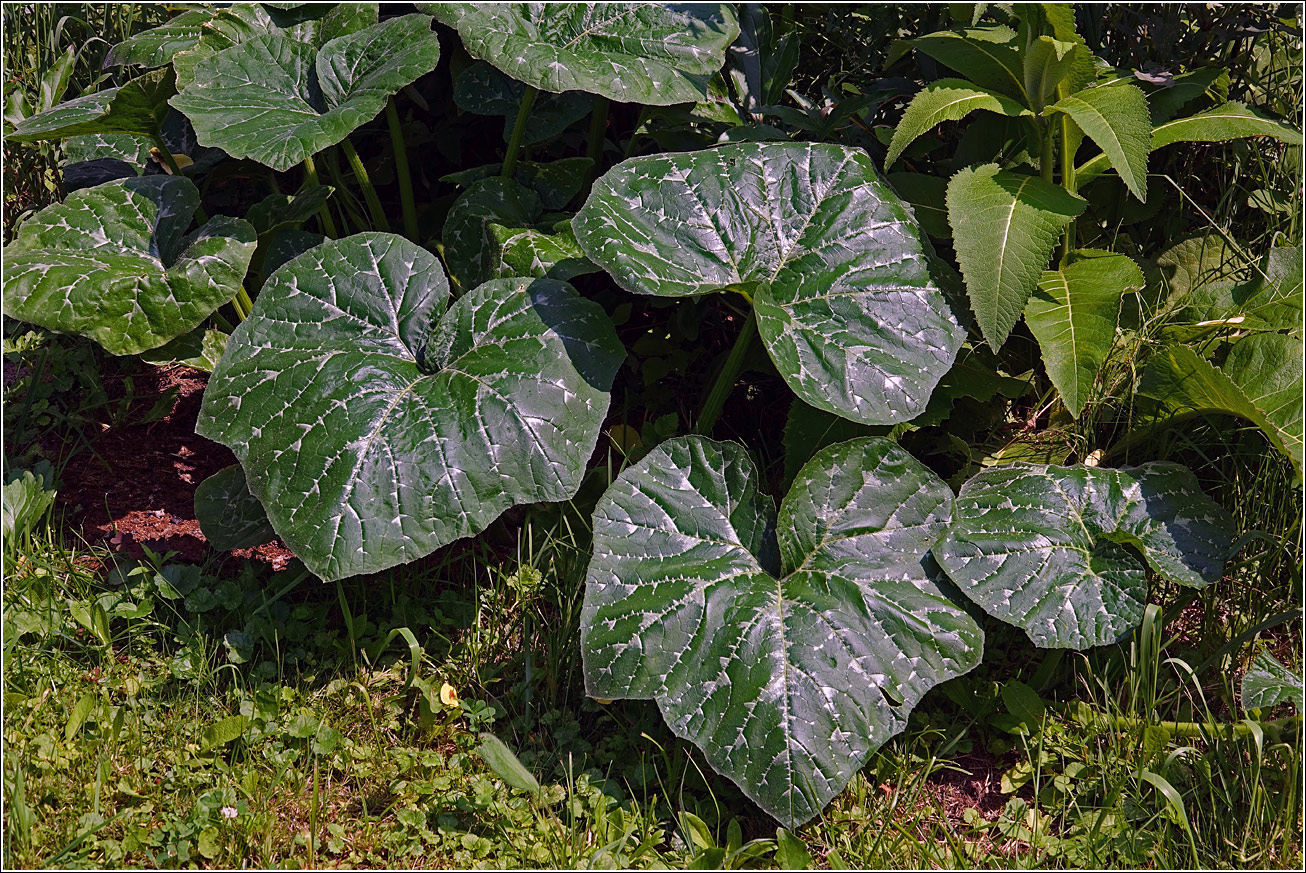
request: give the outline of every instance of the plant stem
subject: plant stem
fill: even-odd
[[[721,413],[725,402],[732,390],[742,367],[745,356],[757,332],[756,316],[754,310],[750,308],[749,313],[739,334],[723,366],[704,401],[695,428],[696,433],[706,435],[710,433]]]
[[[531,86],[527,86],[522,98],[503,164],[501,176],[505,178],[513,178],[518,160],[518,156],[530,113],[538,93],[537,89]]]
[[[418,226],[411,179],[405,144],[394,98],[390,97],[386,106],[386,116],[393,147],[403,216],[404,235],[412,241],[416,242],[418,237]]]
[[[1075,174],[1074,154],[1069,147],[1072,121],[1067,114],[1061,113],[1060,125],[1061,129],[1061,183],[1065,190],[1072,194],[1077,194],[1077,185]],[[1061,261],[1064,266],[1075,246],[1075,220],[1071,219],[1064,230],[1061,257]]]
[[[1052,184],[1055,159],[1055,147],[1052,127],[1049,125],[1045,131],[1041,141],[1040,173],[1042,180]]]
[[[237,311],[242,321],[250,315],[252,311],[252,301],[242,284],[232,303],[238,303]]]
[[[181,176],[182,174],[168,146],[164,140],[160,131],[156,129],[151,136],[161,154],[163,160],[173,176]],[[194,215],[196,222],[201,225],[207,223],[208,217],[203,207],[197,205]]]
[[[385,232],[389,232],[389,224],[378,196],[367,172],[351,141],[347,138],[341,141],[341,146],[355,176],[359,183],[371,217],[374,230]]]
[[[325,235],[333,239],[338,237],[338,231],[329,210],[328,205],[324,203],[320,210],[319,215]],[[307,184],[312,188],[320,185],[319,179],[313,156],[306,156],[303,162]]]

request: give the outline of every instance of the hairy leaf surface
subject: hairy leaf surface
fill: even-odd
[[[1131,192],[1141,201],[1146,201],[1147,158],[1152,131],[1146,96],[1138,87],[1128,84],[1088,88],[1067,96],[1049,107],[1049,111],[1067,113],[1079,128],[1101,148],[1109,163],[1116,170]]]
[[[693,153],[660,155],[626,160],[595,183],[590,199],[572,222],[580,247],[627,291],[664,296],[687,296],[727,289],[744,290],[752,296],[761,338],[783,378],[808,404],[868,424],[897,423],[917,415],[964,340],[964,330],[931,273],[931,251],[908,211],[877,174],[863,151],[832,145],[763,143],[732,145]]]
[[[1086,208],[1086,201],[1043,179],[1002,170],[995,163],[961,170],[948,182],[947,205],[957,255],[973,311],[985,338],[995,350],[1001,346],[1024,310],[1026,303],[1040,279],[1063,228]]]
[[[367,233],[318,245],[281,267],[264,285],[250,317],[237,328],[207,389],[196,432],[232,447],[276,531],[313,572],[327,580],[379,570],[420,557],[460,537],[478,533],[506,509],[521,502],[565,500],[576,492],[608,406],[608,388],[624,353],[604,312],[560,281],[519,279],[486,283],[449,305],[448,284],[433,255],[396,235]]]
[[[1025,308],[1025,319],[1038,341],[1048,374],[1071,414],[1077,418],[1091,390],[1098,371],[1114,343],[1122,295],[1140,291],[1144,285],[1142,272],[1134,261],[1123,255],[1096,252],[1096,256],[1082,258],[1060,270],[1046,271]]]
[[[486,61],[513,78],[546,92],[584,91],[618,101],[658,105],[695,102],[706,97],[708,80],[724,65],[726,49],[738,35],[739,27],[733,8],[726,4],[583,3],[551,4],[529,3],[476,4],[472,3],[422,3],[418,7],[458,30],[469,55]]]
[[[1220,579],[1234,536],[1233,521],[1226,511],[1203,493],[1191,471],[1174,463],[1158,462],[1131,468],[1064,467],[1018,463],[985,469],[964,484],[956,500],[952,525],[934,553],[941,566],[966,595],[991,615],[1019,627],[1040,647],[1082,649],[1114,642],[1140,622],[1148,590],[1143,564],[1126,546],[1139,551],[1154,571],[1176,583],[1199,588]]]
[[[1016,101],[1001,94],[976,87],[965,81],[956,79],[940,79],[928,85],[914,96],[895,130],[884,161],[886,171],[911,142],[944,121],[960,120],[974,110],[986,110],[1008,116],[1030,115],[1030,111]]]
[[[256,235],[249,223],[219,215],[188,236],[184,234],[199,203],[199,190],[185,177],[149,176],[112,182],[71,193],[64,203],[52,205],[22,224],[16,239],[4,250],[4,302],[7,315],[52,329],[92,337],[114,355],[136,354],[161,345],[199,325],[205,317],[237,295],[255,249]]]
[[[937,477],[893,442],[868,437],[825,448],[803,468],[777,514],[772,499],[758,491],[758,475],[742,446],[686,436],[665,442],[621,475],[601,500],[594,515],[595,552],[587,577],[582,620],[582,647],[588,694],[603,698],[655,698],[673,731],[702,747],[710,763],[788,828],[808,820],[842,789],[875,749],[904,728],[909,712],[931,686],[972,669],[981,658],[982,632],[932,579],[927,554],[947,525],[953,495]]]

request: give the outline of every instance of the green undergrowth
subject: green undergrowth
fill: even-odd
[[[1196,602],[1167,597],[1128,641],[1088,654],[1044,655],[1012,630],[987,621],[990,648],[982,667],[931,692],[912,717],[908,730],[885,747],[821,816],[794,835],[786,834],[708,767],[694,747],[671,736],[651,702],[598,702],[583,695],[576,635],[585,552],[578,513],[541,510],[487,540],[517,546],[452,549],[404,570],[333,584],[319,583],[295,567],[276,574],[256,563],[191,566],[151,552],[140,562],[67,547],[68,535],[51,524],[8,558],[4,604],[6,866],[273,867],[828,867],[1295,866],[1301,855],[1300,726],[1290,711],[1258,714],[1265,728],[1239,728],[1234,683],[1253,651],[1268,645],[1293,664],[1284,623],[1267,629],[1207,616],[1237,601],[1231,580],[1204,591]],[[541,788],[527,791],[511,767],[480,753],[483,732],[497,735]],[[1202,623],[1230,629],[1223,646],[1214,650]]]

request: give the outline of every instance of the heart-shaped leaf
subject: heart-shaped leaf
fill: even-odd
[[[5,139],[20,142],[56,140],[78,135],[97,134],[130,134],[151,135],[159,132],[169,109],[167,101],[176,91],[175,77],[170,69],[151,72],[130,81],[120,87],[107,89],[70,100],[22,121]]]
[[[497,242],[491,226],[524,227],[532,225],[544,210],[539,197],[535,192],[513,180],[496,176],[480,180],[469,186],[450,207],[443,230],[444,254],[450,277],[462,288],[472,288],[495,276]]]
[[[777,514],[772,499],[758,492],[758,475],[742,446],[686,436],[665,442],[622,474],[600,501],[594,513],[594,556],[587,576],[582,619],[582,652],[588,694],[602,698],[655,698],[672,730],[702,747],[710,763],[788,828],[809,820],[838,792],[876,749],[905,726],[910,711],[931,686],[972,669],[981,659],[982,633],[975,621],[932,580],[926,555],[947,527],[953,494],[935,475],[891,441],[866,437],[828,447],[803,468]]]
[[[220,552],[257,546],[274,539],[276,535],[261,504],[249,491],[245,474],[240,465],[235,464],[221,470],[204,480],[195,490],[194,508],[204,536],[213,548]]]
[[[994,163],[961,170],[948,182],[947,207],[958,259],[966,284],[970,303],[985,339],[996,351],[1012,330],[1044,270],[1062,229],[1086,208],[1086,201],[1040,178],[1002,170]]]
[[[453,96],[456,104],[465,111],[480,115],[499,115],[504,117],[503,133],[504,141],[509,142],[527,85],[515,80],[488,63],[477,62],[461,73],[455,84]],[[593,97],[582,92],[573,91],[560,94],[541,93],[532,105],[521,144],[534,145],[556,136],[572,124],[589,114],[593,105]]]
[[[581,3],[555,4],[525,3],[480,4],[468,3],[421,3],[417,7],[458,30],[468,53],[526,84],[547,92],[584,91],[618,101],[658,105],[700,101],[706,96],[708,79],[722,68],[726,50],[740,32],[733,8],[727,4]]]
[[[284,33],[269,33],[251,37],[198,62],[193,79],[171,102],[189,117],[201,143],[221,148],[235,157],[249,157],[283,172],[324,148],[342,141],[351,131],[378,116],[390,96],[437,66],[440,46],[426,15],[414,14],[395,18],[327,41],[318,48]]]
[[[1176,583],[1200,588],[1220,578],[1233,540],[1233,521],[1227,512],[1203,493],[1191,472],[1175,463],[1157,462],[1123,470],[1016,463],[985,469],[964,484],[955,502],[952,525],[934,553],[940,565],[968,597],[993,616],[1021,628],[1038,647],[1083,649],[1114,642],[1140,622],[1148,593],[1144,565],[1127,546],[1139,551],[1155,572]]]
[[[4,301],[7,315],[56,330],[90,336],[115,355],[136,354],[158,346],[198,326],[209,314],[237,295],[256,246],[255,230],[246,222],[218,215],[189,236],[184,235],[199,204],[199,190],[185,177],[148,176],[112,182],[71,193],[65,202],[48,207],[21,225],[17,238],[4,250]]]
[[[922,411],[938,379],[947,371],[965,337],[956,315],[931,274],[931,250],[906,207],[880,179],[865,152],[836,145],[764,143],[731,145],[698,152],[634,158],[620,164],[595,183],[590,199],[572,222],[581,249],[628,291],[665,296],[688,296],[726,289],[744,290],[753,297],[759,334],[787,384],[810,405],[868,424],[904,422]]]
[[[318,245],[281,267],[263,286],[251,316],[237,328],[206,390],[196,432],[232,447],[276,531],[311,571],[328,580],[382,569],[420,557],[459,538],[480,532],[505,509],[522,502],[563,500],[575,495],[608,407],[608,388],[624,353],[604,312],[559,281],[522,279],[487,283],[467,293],[445,311],[450,294],[435,256],[398,236],[366,233]]]
[[[1258,426],[1278,449],[1291,459],[1299,475],[1306,469],[1306,454],[1304,450],[1302,389],[1303,351],[1301,338],[1280,334],[1263,334],[1242,338],[1231,349],[1223,367],[1217,368],[1186,346],[1168,346],[1150,358],[1139,382],[1138,393],[1160,400],[1171,413],[1190,411],[1225,413],[1245,418]]]

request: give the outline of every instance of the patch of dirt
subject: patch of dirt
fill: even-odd
[[[936,771],[928,780],[949,820],[956,823],[963,823],[963,812],[969,808],[976,808],[987,821],[996,821],[1009,797],[1000,791],[1002,773],[1008,768],[998,759],[986,752],[975,752],[970,754],[958,756],[953,763],[961,770],[950,767]]]
[[[102,543],[131,558],[143,557],[142,545],[156,552],[175,551],[178,559],[199,564],[212,555],[196,518],[193,505],[195,487],[209,476],[237,461],[228,448],[195,435],[194,429],[208,373],[183,366],[147,367],[134,376],[134,409],[146,410],[172,392],[177,398],[164,418],[146,422],[131,420],[101,432],[64,467],[58,501],[67,511],[66,519],[88,543]],[[263,561],[280,571],[294,556],[279,540],[253,548],[233,551],[233,557]]]

